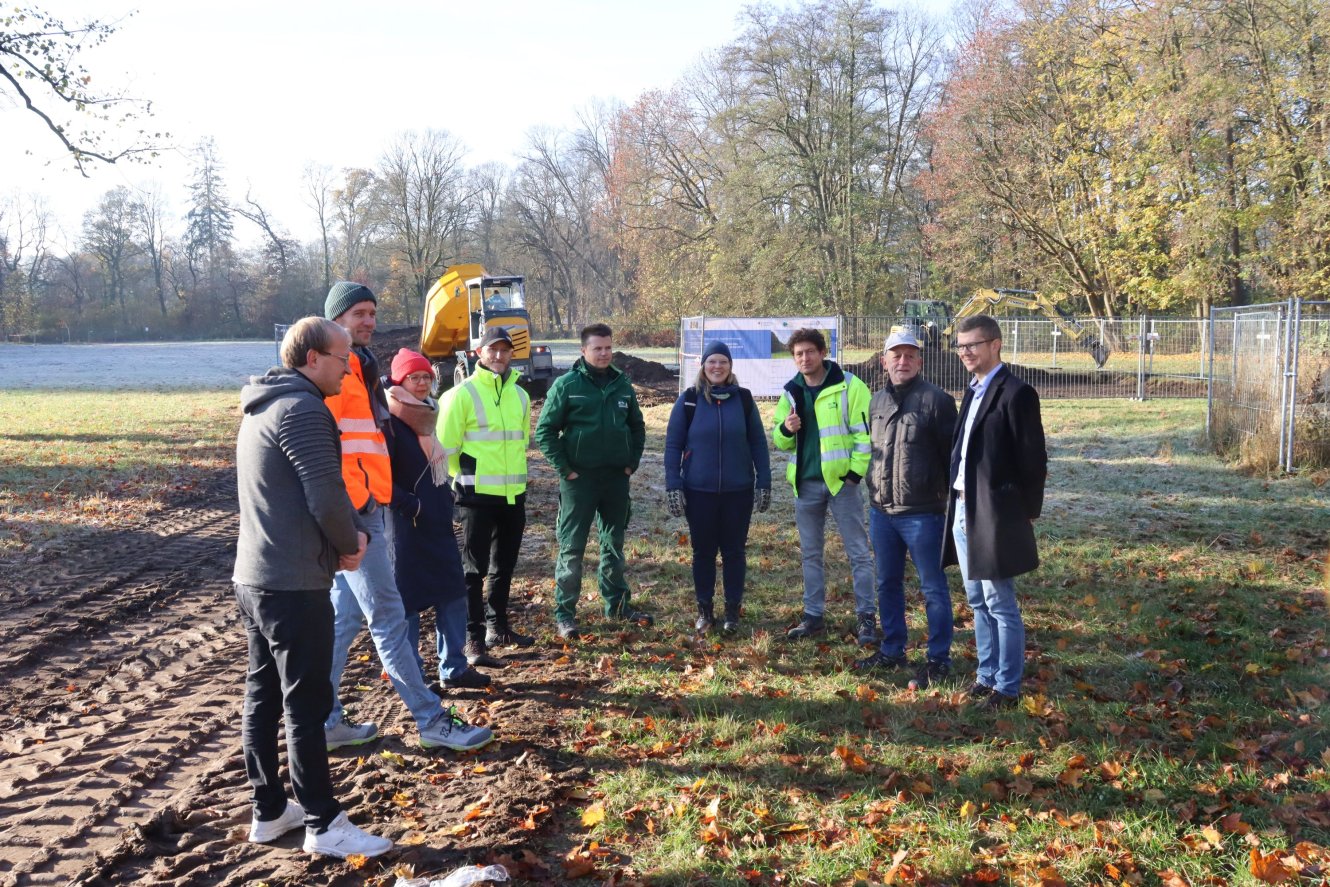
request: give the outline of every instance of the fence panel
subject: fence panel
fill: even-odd
[[[1085,321],[1091,335],[1109,348],[1108,358],[1100,368],[1091,352],[1089,336],[1076,343],[1052,321],[1044,318],[1003,316],[996,318],[1003,335],[1003,358],[1014,374],[1035,386],[1044,398],[1097,398],[1206,397],[1207,321],[1202,319],[1129,318]],[[846,367],[876,388],[885,382],[877,357],[893,325],[907,325],[904,316],[847,316],[841,324]],[[924,348],[924,376],[954,394],[961,394],[970,377],[948,341]]]
[[[1286,432],[1283,370],[1289,333],[1289,305],[1244,306],[1210,310],[1212,342],[1210,349],[1212,373],[1206,427],[1213,447],[1223,455],[1262,467],[1282,466]]]
[[[1330,466],[1330,302],[1298,302],[1293,307],[1293,338],[1294,348],[1287,377],[1289,381],[1290,430],[1285,442],[1285,467],[1289,469],[1297,466],[1316,467]]]

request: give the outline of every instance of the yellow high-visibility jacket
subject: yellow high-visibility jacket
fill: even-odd
[[[449,470],[459,502],[476,501],[478,497],[496,496],[511,504],[527,489],[527,451],[530,435],[530,398],[526,391],[517,385],[518,371],[508,370],[507,380],[478,364],[473,374],[451,394],[441,411],[437,433],[449,459]]]
[[[847,477],[856,482],[867,473],[871,455],[868,418],[871,393],[866,384],[851,373],[845,373],[834,361],[826,361],[827,377],[814,402],[822,476],[831,494],[836,496]],[[786,471],[787,478],[797,494],[799,447],[809,445],[806,440],[807,422],[801,431],[792,435],[782,425],[792,411],[804,417],[805,388],[799,376],[787,383],[775,412],[772,437],[777,448],[790,453]]]

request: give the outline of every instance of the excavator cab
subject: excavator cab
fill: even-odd
[[[949,330],[952,322],[951,308],[947,303],[940,300],[904,300],[905,326],[925,347],[939,349],[947,346],[944,331]]]

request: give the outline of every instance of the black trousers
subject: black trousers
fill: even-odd
[[[468,604],[467,634],[469,639],[483,641],[487,624],[506,624],[512,576],[517,562],[526,521],[524,493],[511,505],[503,501],[458,503],[456,513],[463,530],[463,546],[462,557]]]
[[[342,809],[333,795],[323,725],[333,706],[330,678],[333,640],[333,611],[328,588],[306,591],[271,591],[236,583],[235,592],[241,618],[248,637],[248,668],[242,725],[242,747],[256,815],[262,820],[275,819],[286,809],[286,793],[279,773],[278,726],[284,715],[290,778],[296,799],[306,811],[306,826],[318,829],[326,828]]]
[[[736,492],[705,492],[688,489],[685,493],[685,513],[689,528],[693,555],[692,572],[698,605],[713,608],[716,574],[716,559],[718,552],[722,562],[722,581],[727,610],[738,611],[743,599],[746,574],[746,546],[754,504],[753,489]]]

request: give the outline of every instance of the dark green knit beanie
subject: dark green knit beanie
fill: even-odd
[[[358,303],[366,301],[377,303],[377,299],[372,291],[362,284],[349,281],[338,281],[332,285],[325,301],[325,319],[334,320]]]

